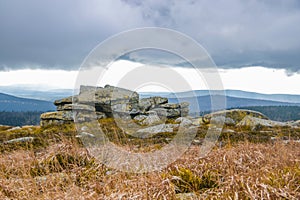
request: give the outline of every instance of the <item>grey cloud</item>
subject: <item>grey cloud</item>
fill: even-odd
[[[0,1],[0,25],[1,29],[0,42],[0,69],[8,68],[12,69],[29,67],[33,68],[36,66],[42,68],[53,68],[76,69],[80,64],[86,55],[99,43],[108,37],[120,31],[144,25],[140,18],[139,13],[135,13],[130,6],[118,0],[102,1],[93,0],[88,2],[80,0],[67,0],[63,1],[57,0],[46,1],[34,0],[21,1],[15,0]]]
[[[147,16],[153,15],[154,19],[155,25],[169,27],[173,28],[189,35],[205,47],[211,55],[218,66],[225,68],[232,68],[256,65],[263,65],[267,67],[278,68],[284,68],[291,72],[300,72],[300,38],[297,36],[300,35],[300,18],[300,2],[296,0],[256,1],[231,0],[227,1],[170,1],[164,4],[152,3],[158,1],[145,1],[135,6],[144,11],[153,13]],[[156,13],[162,10],[161,14]],[[164,26],[167,22],[168,26]]]
[[[225,68],[237,68],[245,66],[258,65],[275,68],[284,68],[289,73],[300,72],[300,66],[300,26],[300,0],[253,0],[249,1],[239,0],[216,0],[182,1],[168,0],[164,1],[146,0],[142,1],[134,0],[111,0],[99,1],[67,0],[63,1],[57,0],[46,1],[34,0],[20,1],[14,0],[0,1],[0,25],[1,29],[0,42],[0,70],[26,67],[76,69],[84,58],[93,47],[111,35],[128,29],[147,26],[156,26],[174,29],[189,35],[206,48],[218,66]],[[147,56],[135,53],[127,58],[147,62]],[[157,61],[178,63],[175,61],[168,61],[160,56],[153,54],[148,57],[149,63],[155,57]]]

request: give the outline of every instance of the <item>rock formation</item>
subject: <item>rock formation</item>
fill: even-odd
[[[140,99],[138,93],[136,92],[121,88],[108,85],[104,87],[81,86],[80,91],[78,95],[72,96],[55,101],[54,103],[57,107],[57,111],[53,112],[43,113],[41,116],[41,126],[46,126],[52,124],[59,124],[72,122],[76,119],[78,121],[85,121],[109,117],[122,116],[127,116],[134,120],[141,125],[151,125],[169,118],[175,118],[187,116],[189,112],[189,104],[186,102],[175,104],[168,103],[168,98],[158,97],[159,96]]]
[[[41,126],[46,126],[52,124],[57,124],[77,122],[83,122],[105,118],[115,118],[115,120],[122,119],[124,124],[133,125],[128,120],[140,126],[133,127],[142,133],[152,131],[155,133],[160,132],[170,132],[175,127],[171,126],[160,126],[168,119],[174,119],[175,123],[180,124],[185,127],[207,125],[220,123],[229,126],[241,127],[246,126],[254,129],[257,127],[268,127],[281,126],[300,127],[300,121],[286,122],[278,122],[270,120],[262,113],[250,110],[238,109],[224,110],[211,113],[197,119],[194,119],[190,117],[186,118],[189,112],[189,103],[184,102],[178,103],[168,103],[168,99],[160,96],[139,99],[139,93],[121,88],[108,85],[104,87],[81,86],[79,93],[80,94],[57,100],[53,103],[57,106],[57,111],[45,113],[41,114]],[[141,126],[146,126],[141,128]]]
[[[251,110],[239,109],[233,109],[229,110],[224,110],[215,112],[205,115],[201,118],[202,122],[200,123],[209,124],[212,119],[214,120],[214,123],[218,123],[218,121],[222,121],[227,125],[235,125],[245,118],[247,116],[268,120],[268,117],[259,112]]]
[[[199,123],[198,125],[203,124],[210,124],[215,123],[213,124],[223,123],[228,126],[243,127],[248,127],[253,131],[258,129],[262,127],[267,127],[271,128],[276,127],[300,127],[300,121],[281,122],[272,120],[271,121],[268,117],[261,113],[256,111],[251,110],[237,109],[232,109],[230,110],[226,110],[214,112],[206,115],[200,118]]]
[[[240,127],[246,126],[251,128],[251,130],[255,130],[260,127],[277,127],[288,126],[288,124],[283,122],[281,122],[270,120],[263,119],[255,117],[250,116],[246,116],[235,126]]]

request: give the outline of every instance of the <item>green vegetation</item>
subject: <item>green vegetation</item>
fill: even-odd
[[[53,126],[42,128],[36,126],[32,126],[24,127],[19,129],[11,130],[4,130],[0,131],[0,152],[12,151],[17,150],[38,150],[43,149],[48,146],[55,144],[64,140],[76,143],[80,143],[76,137],[75,139],[76,130],[73,124],[66,124],[58,126]],[[18,138],[22,138],[25,137],[33,137],[34,139],[33,141],[23,142],[5,143],[7,141]]]
[[[182,193],[199,192],[212,188],[214,188],[218,186],[218,181],[217,183],[218,177],[212,172],[214,171],[208,171],[199,176],[192,172],[191,170],[183,168],[179,168],[172,171],[170,173],[172,176],[171,182],[174,184],[176,193]]]

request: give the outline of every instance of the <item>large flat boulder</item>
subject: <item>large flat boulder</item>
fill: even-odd
[[[250,127],[252,131],[259,127],[277,127],[288,126],[287,123],[281,122],[265,119],[249,116],[244,117],[236,126],[239,127]]]
[[[203,116],[202,119],[203,123],[207,123],[207,124],[211,122],[211,119],[218,120],[222,119],[219,117],[225,117],[224,119],[232,124],[237,124],[247,116],[253,117],[261,119],[265,119],[268,120],[269,118],[263,114],[259,112],[251,110],[239,109],[233,109],[229,110],[226,110],[214,112]]]
[[[103,88],[103,87],[82,86],[80,88],[80,93],[79,93],[77,101],[84,104],[88,104],[92,103],[97,104],[117,104],[120,100],[123,102],[138,102],[139,97],[138,93],[133,91],[117,87],[107,85]],[[116,101],[115,103],[113,102]]]
[[[158,116],[156,112],[152,111],[147,115],[138,115],[133,119],[139,124],[145,126],[149,126],[163,122],[161,118]]]
[[[72,111],[57,111],[55,112],[49,112],[41,114],[40,118],[42,119],[40,120],[57,120],[72,121],[73,119],[73,115]]]
[[[91,105],[95,106],[97,112],[98,111],[103,112],[107,114],[108,116],[112,116],[113,111],[114,112],[129,112],[133,109],[131,108],[137,107],[139,97],[138,93],[137,93],[133,91],[121,88],[110,86],[108,85],[103,88],[101,87],[81,86],[79,95],[76,99],[76,102],[83,104]]]
[[[71,110],[82,111],[89,111],[93,112],[96,111],[95,107],[93,106],[81,104],[64,104],[62,105],[58,105],[57,107],[57,111],[67,111]]]
[[[57,100],[54,101],[54,105],[59,106],[59,105],[72,104],[73,98],[73,96],[70,96],[65,98]]]

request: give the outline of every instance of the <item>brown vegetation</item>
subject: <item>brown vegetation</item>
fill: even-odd
[[[299,139],[299,130],[293,130],[285,128],[273,130],[260,130],[260,132],[252,132],[246,129],[220,135],[220,140],[223,144],[216,147],[204,158],[199,157],[199,145],[193,145],[182,157],[162,171],[140,174],[120,172],[106,167],[90,156],[86,150],[75,136],[76,132],[73,125],[51,126],[43,128],[32,127],[11,131],[4,130],[0,132],[0,143],[16,137],[33,136],[37,139],[30,143],[1,144],[0,165],[0,199],[176,199],[178,193],[194,193],[198,199],[300,199],[300,143],[293,142],[285,143],[281,141],[259,140],[263,138],[278,137],[287,137]],[[117,129],[109,119],[103,122],[109,132],[115,134],[107,135],[112,139],[117,140],[115,143],[129,149],[133,147],[144,147],[141,151],[146,151],[159,148],[158,144],[162,146],[167,143],[162,134],[147,141],[141,146],[141,139],[134,140]],[[205,131],[205,127],[198,130],[197,139],[201,140]]]

